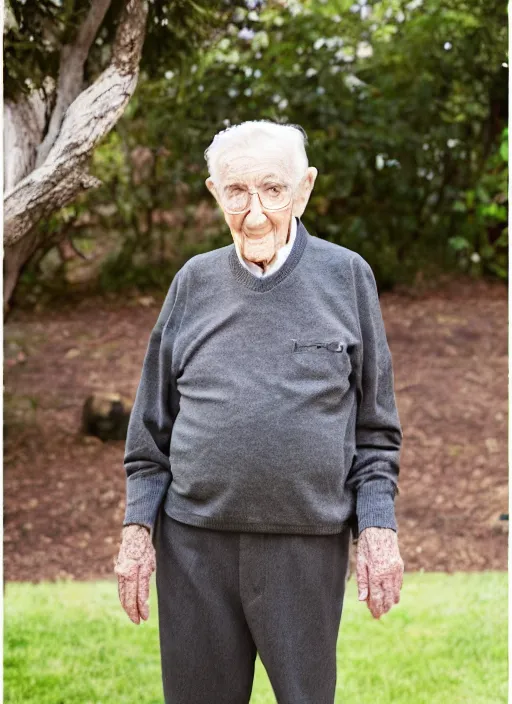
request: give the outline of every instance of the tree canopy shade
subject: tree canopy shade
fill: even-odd
[[[6,99],[13,100],[22,92],[26,94],[43,85],[44,79],[50,76],[57,80],[62,46],[73,44],[92,4],[90,0],[29,0],[22,2],[6,1],[6,21],[4,29],[4,95]],[[223,0],[148,0],[147,37],[143,47],[140,67],[146,77],[157,78],[170,69],[176,69],[197,49],[203,46],[225,27],[239,3]],[[104,4],[105,13],[89,50],[84,68],[84,80],[89,83],[107,66],[116,29],[125,0],[107,0]]]

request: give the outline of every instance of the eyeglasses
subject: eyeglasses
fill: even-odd
[[[262,208],[273,211],[284,209],[289,205],[292,199],[293,191],[291,187],[280,184],[273,184],[259,187],[254,191],[249,191],[239,187],[228,188],[221,194],[221,200],[223,207],[228,213],[237,214],[241,213],[250,208],[251,196],[257,194],[259,198]]]
[[[225,211],[232,214],[239,214],[249,209],[252,195],[257,194],[263,209],[271,211],[277,211],[288,207],[291,201],[295,190],[290,186],[272,182],[259,187],[254,191],[249,191],[237,185],[225,188],[220,197],[221,202]],[[302,182],[302,178],[297,186]]]

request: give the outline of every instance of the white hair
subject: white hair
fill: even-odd
[[[223,156],[235,146],[250,147],[254,148],[256,141],[260,138],[274,140],[289,151],[292,159],[295,178],[297,182],[301,179],[308,166],[308,158],[306,152],[306,147],[308,140],[306,132],[299,124],[282,124],[265,119],[260,120],[247,121],[229,127],[216,134],[211,143],[204,153],[209,173],[214,183],[218,183],[219,167]]]

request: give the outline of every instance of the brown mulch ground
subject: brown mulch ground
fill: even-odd
[[[125,300],[88,299],[73,305],[63,303],[59,310],[13,311],[4,328],[5,348],[4,397],[4,570],[5,580],[86,579],[112,577],[112,561],[118,549],[124,506],[123,442],[106,443],[80,434],[81,405],[92,391],[111,390],[134,396],[149,335],[162,301]],[[393,358],[396,394],[404,435],[400,481],[401,492],[396,501],[400,548],[406,571],[507,570],[508,523],[498,520],[500,514],[508,512],[507,426],[508,402],[508,327],[507,288],[502,284],[459,279],[420,295],[382,294],[381,304]]]

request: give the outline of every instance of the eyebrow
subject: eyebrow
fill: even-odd
[[[270,181],[276,181],[282,184],[284,184],[282,177],[277,174],[273,173],[269,173],[264,175],[258,183],[262,183]],[[228,188],[236,186],[246,186],[246,184],[236,181],[228,183],[223,187]]]

